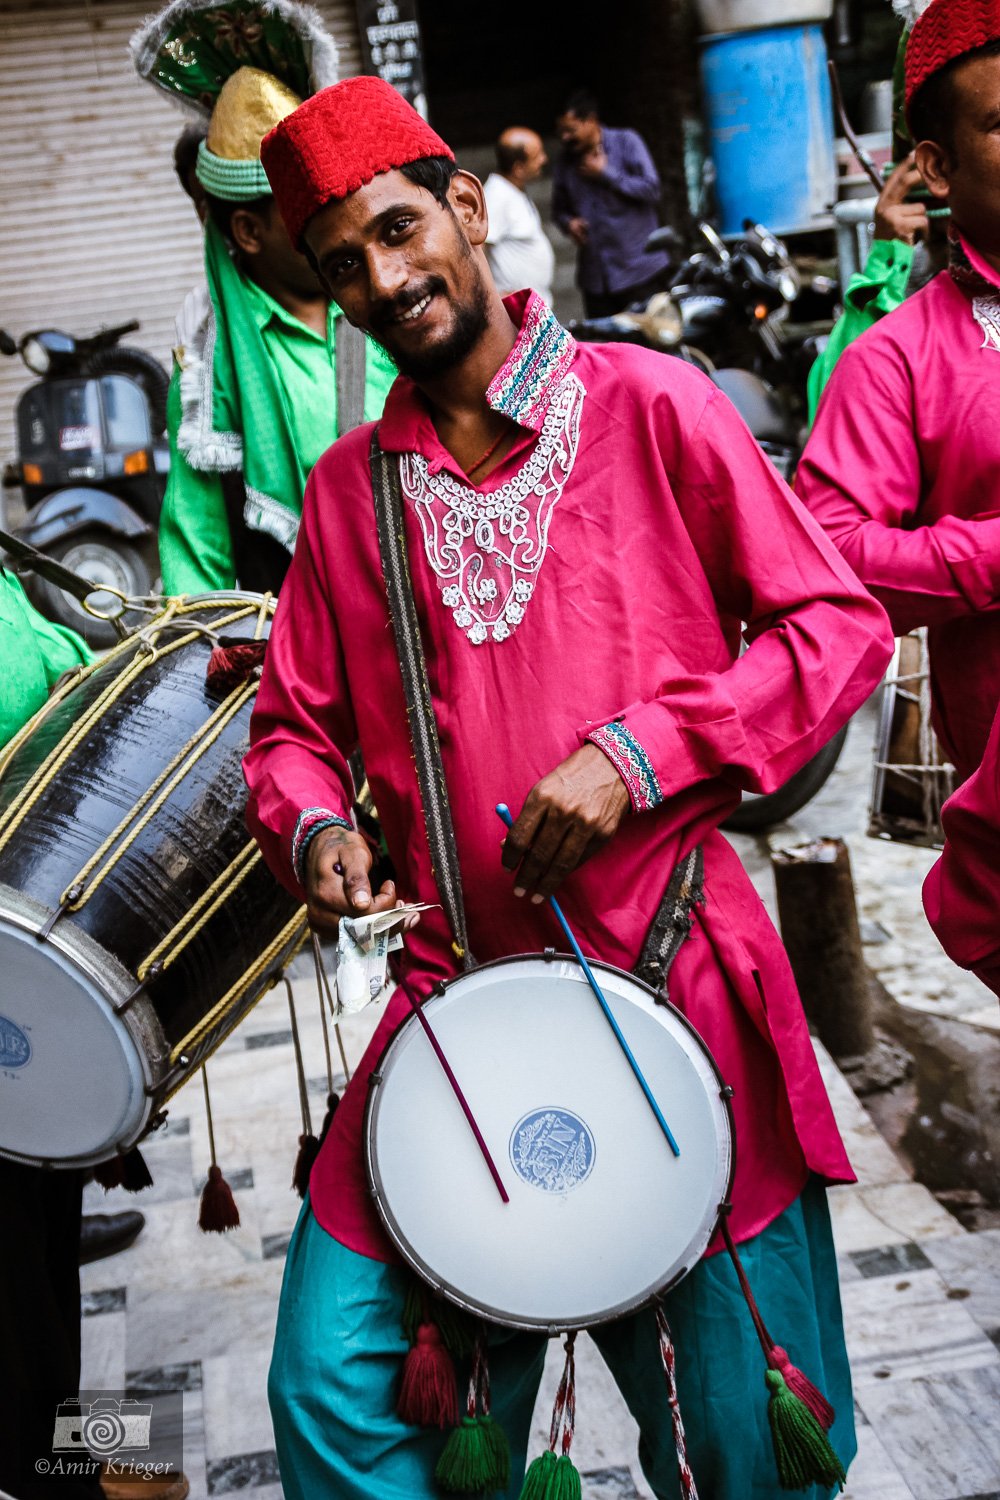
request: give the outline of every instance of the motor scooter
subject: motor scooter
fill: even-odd
[[[38,379],[19,397],[16,415],[18,454],[2,475],[5,487],[20,487],[27,519],[13,534],[73,572],[129,598],[150,596],[158,579],[157,526],[171,460],[164,435],[169,377],[158,361],[144,350],[120,345],[120,340],[140,327],[133,320],[82,338],[51,329],[32,331],[18,340],[0,329],[0,354],[20,357]],[[36,606],[50,619],[77,629],[93,646],[108,646],[117,638],[113,626],[86,611],[81,602],[38,575],[29,575],[24,582]]]

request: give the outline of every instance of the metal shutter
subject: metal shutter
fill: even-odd
[[[129,36],[153,6],[116,0],[41,4],[0,0],[0,138],[4,143],[4,210],[0,220],[0,324],[17,337],[32,327],[55,326],[76,334],[137,317],[143,328],[132,340],[169,364],[176,314],[189,288],[202,278],[201,230],[191,205],[178,185],[172,166],[172,146],[184,123],[183,113],[134,76],[126,51]],[[357,25],[351,0],[318,5],[338,43],[342,76],[361,68]],[[32,378],[17,358],[0,358],[0,459],[14,452],[13,412],[17,394]]]

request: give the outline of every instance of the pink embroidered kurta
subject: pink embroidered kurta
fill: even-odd
[[[706,900],[669,976],[670,998],[692,1019],[733,1087],[738,1146],[733,1225],[739,1239],[756,1233],[789,1205],[812,1170],[834,1181],[852,1175],[818,1073],[787,959],[759,898],[716,825],[737,805],[741,788],[772,791],[820,747],[870,692],[884,669],[892,643],[885,615],[775,473],[722,393],[682,362],[628,346],[576,346],[537,298],[507,300],[521,334],[486,397],[522,427],[513,450],[481,486],[471,486],[439,440],[419,391],[402,377],[393,388],[379,430],[382,447],[402,456],[406,540],[453,813],[472,950],[480,960],[561,945],[550,910],[514,896],[512,876],[501,868],[497,801],[518,809],[533,784],[589,738],[611,758],[628,785],[633,809],[610,844],[566,881],[559,896],[586,953],[631,970],[676,864],[698,842],[705,844]],[[376,537],[365,426],[338,442],[316,466],[307,491],[300,538],[275,617],[246,760],[251,826],[277,876],[293,891],[310,834],[332,817],[348,818],[352,787],[345,757],[359,743],[403,897],[436,900]],[[361,1133],[368,1075],[407,1006],[397,992],[343,1101],[313,1172],[310,1196],[318,1221],[343,1243],[372,1257],[393,1258],[363,1181]],[[432,910],[406,939],[413,975],[422,987],[455,971],[443,913]],[[739,657],[742,621],[753,645]]]
[[[962,780],[979,766],[1000,692],[1000,428],[996,413],[1000,384],[1000,277],[965,243],[970,285],[961,285],[946,271],[859,338],[843,354],[826,389],[797,475],[796,490],[867,587],[885,605],[897,634],[928,625],[935,727]]]
[[[946,952],[958,965],[971,970],[1000,997],[1000,715],[998,711],[981,766],[945,804],[942,815],[946,838],[943,854],[925,878],[922,900],[929,920]]]

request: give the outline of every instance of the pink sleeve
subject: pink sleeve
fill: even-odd
[[[930,525],[914,526],[924,486],[917,443],[911,375],[897,349],[864,338],[844,352],[827,387],[795,480],[798,494],[869,589],[886,608],[897,633],[996,606],[1000,599],[1000,513],[986,512],[970,519],[945,515]]]
[[[650,698],[630,705],[604,725],[579,731],[612,759],[629,788],[633,808],[639,812],[704,780],[718,777],[741,789],[768,793],[782,784],[835,733],[877,685],[889,658],[893,640],[886,617],[774,470],[727,399],[713,390],[694,430],[662,434],[667,470],[671,448],[680,454],[671,476],[675,497],[722,617],[745,622],[750,648],[724,672],[683,675],[651,686]]]
[[[330,824],[352,826],[353,783],[347,760],[357,741],[335,615],[322,565],[322,548],[316,531],[317,481],[312,477],[307,487],[302,522],[292,564],[283,585],[269,639],[262,678],[250,727],[250,749],[243,763],[250,794],[246,820],[276,878],[296,895],[303,895],[299,878],[309,837]]]
[[[972,971],[1000,996],[1000,716],[998,712],[980,769],[954,793],[942,810],[946,841],[942,856],[928,873],[923,888],[923,903],[929,921],[946,952],[959,965]]]

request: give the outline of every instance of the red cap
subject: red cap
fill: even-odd
[[[310,218],[329,202],[347,197],[379,174],[427,157],[444,156],[454,161],[454,153],[398,91],[376,76],[355,76],[319,91],[267,133],[261,144],[261,160],[290,237],[296,247],[301,248],[303,231]]]
[[[905,95],[907,107],[923,83],[950,62],[973,50],[1000,39],[1000,0],[933,0],[916,21],[907,40],[905,67]]]

